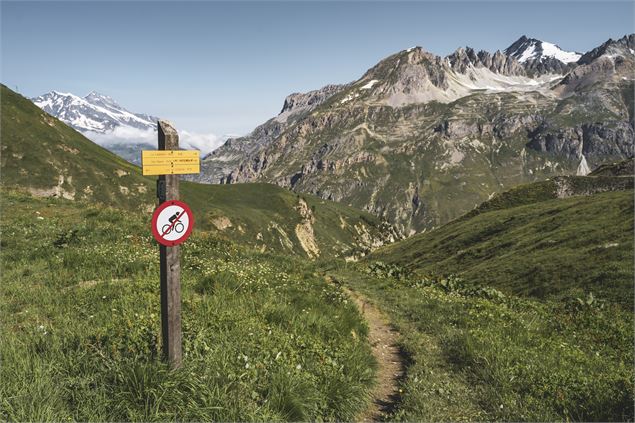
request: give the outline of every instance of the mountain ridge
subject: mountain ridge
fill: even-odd
[[[588,62],[580,58],[578,63],[563,63],[550,67],[551,58],[527,61],[523,64],[501,52],[493,54],[462,48],[444,58],[415,47],[390,55],[368,70],[357,80],[323,98],[311,111],[302,113],[286,125],[279,125],[273,118],[251,134],[248,152],[240,151],[243,140],[230,140],[204,160],[201,181],[216,183],[237,183],[259,180],[356,206],[398,224],[405,235],[436,227],[466,212],[493,194],[522,183],[531,182],[562,174],[575,174],[585,161],[590,168],[608,160],[620,160],[632,155],[634,126],[632,92],[635,57],[630,47],[634,34],[615,41],[610,41]]]
[[[61,120],[80,132],[90,131],[104,134],[110,132],[118,127],[126,126],[142,130],[155,130],[158,118],[150,115],[130,112],[108,96],[92,91],[83,98],[70,93],[65,93],[54,90],[31,99],[33,103],[51,115]]]

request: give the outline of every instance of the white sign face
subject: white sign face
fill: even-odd
[[[176,241],[185,235],[189,226],[189,216],[182,207],[175,205],[171,205],[161,211],[157,219],[156,226],[157,231],[161,236],[161,237],[167,241]]]
[[[183,202],[172,200],[163,203],[155,210],[152,221],[152,231],[155,238],[159,243],[168,246],[173,246],[179,244],[187,239],[191,233],[194,222],[192,213],[189,207]]]

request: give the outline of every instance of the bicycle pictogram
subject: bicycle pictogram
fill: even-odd
[[[177,212],[169,218],[168,219],[170,223],[168,224],[163,225],[162,229],[162,233],[166,235],[170,233],[173,229],[176,233],[181,233],[185,230],[185,226],[180,222],[178,222],[174,224],[174,220],[176,220],[181,212]]]

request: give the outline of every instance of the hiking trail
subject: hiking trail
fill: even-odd
[[[405,366],[403,353],[398,345],[398,339],[400,335],[383,312],[367,300],[363,295],[344,286],[341,286],[344,292],[354,301],[369,327],[368,339],[377,364],[376,384],[372,392],[372,401],[368,408],[361,413],[356,420],[361,422],[380,421],[385,421],[400,401],[399,381],[405,376]],[[332,278],[327,276],[327,282],[334,282]]]

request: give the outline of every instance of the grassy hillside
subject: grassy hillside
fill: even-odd
[[[155,206],[155,177],[143,177],[139,169],[92,142],[63,123],[40,110],[27,99],[2,86],[0,94],[2,110],[1,182],[4,187],[23,190],[37,196],[65,198],[133,210],[143,210],[149,214]],[[308,195],[299,196],[287,190],[268,184],[220,186],[181,182],[181,198],[190,204],[195,214],[198,229],[215,231],[224,236],[259,248],[309,256],[346,256],[368,251],[372,246],[391,239],[391,230],[372,215],[349,207]]]
[[[635,163],[633,157],[626,160],[614,163],[606,164],[601,165],[590,174],[592,176],[622,176],[633,175],[635,171]],[[632,91],[630,95],[633,95]]]
[[[62,122],[42,111],[29,100],[1,85],[0,91],[2,140],[1,153],[1,180],[3,186],[14,186],[21,187],[36,195],[88,200],[105,204],[130,208],[150,208],[154,200],[154,185],[149,178],[144,178],[136,167],[95,144]]]
[[[400,390],[400,404],[390,418],[396,421],[634,421],[633,402],[633,276],[633,177],[623,177],[629,163],[620,163],[590,177],[563,177],[519,187],[498,195],[462,217],[434,231],[381,248],[366,261],[346,264],[325,263],[321,269],[337,282],[362,293],[387,312],[401,334],[400,345],[409,365]]]
[[[352,264],[336,258],[363,251],[392,233],[374,217],[349,207],[264,184],[217,186],[182,183],[181,194],[194,210],[198,228],[181,249],[184,368],[170,372],[161,360],[158,248],[149,231],[150,212],[154,205],[154,179],[141,176],[139,171],[42,112],[25,99],[2,88],[2,186],[0,190],[0,267],[3,273],[0,288],[0,421],[354,421],[369,404],[377,367],[368,338],[368,324],[347,295],[344,286],[364,295],[386,312],[398,331],[406,366],[391,421],[633,421],[633,178],[617,176],[563,177],[518,188],[496,196],[464,216],[436,230],[381,248],[367,261]]]
[[[200,220],[203,229],[215,232],[220,236],[256,247],[262,251],[276,251],[291,252],[310,257],[344,257],[368,252],[372,247],[395,239],[393,229],[376,217],[365,212],[337,203],[321,199],[311,195],[298,195],[292,192],[270,184],[261,184],[210,185],[190,183],[182,183],[182,197],[190,204]]]
[[[258,253],[207,233],[196,232],[182,249],[184,368],[170,373],[157,357],[161,350],[158,249],[147,228],[146,214],[57,199],[38,199],[20,193],[4,192],[2,198],[0,265],[3,273],[0,288],[0,357],[0,421],[182,421],[288,421],[351,420],[366,403],[368,389],[373,379],[373,360],[366,338],[366,324],[341,290],[326,283],[314,273],[311,262],[288,256]]]
[[[544,181],[528,184],[520,185],[509,190],[495,195],[489,200],[482,203],[459,219],[470,218],[484,212],[504,209],[537,203],[542,201],[579,196],[586,196],[598,193],[605,192],[633,190],[635,181],[633,177],[620,177],[606,174],[598,176],[560,176]]]
[[[633,311],[609,302],[598,302],[586,297],[580,301],[541,300],[505,294],[467,279],[451,278],[423,278],[415,274],[406,277],[393,269],[363,263],[327,264],[324,269],[333,279],[363,294],[387,312],[401,334],[400,345],[409,365],[400,387],[400,404],[390,417],[392,421],[634,421],[633,401]]]
[[[421,275],[442,275],[457,274],[472,282],[501,289],[506,292],[541,297],[584,297],[591,293],[602,298],[621,303],[629,309],[633,307],[633,190],[598,193],[593,195],[554,199],[552,181],[522,187],[502,195],[483,205],[473,212],[438,229],[382,248],[373,254],[372,258],[405,267]],[[596,178],[577,178],[571,186],[595,186]],[[632,188],[632,178],[618,178],[619,183],[627,180]]]

